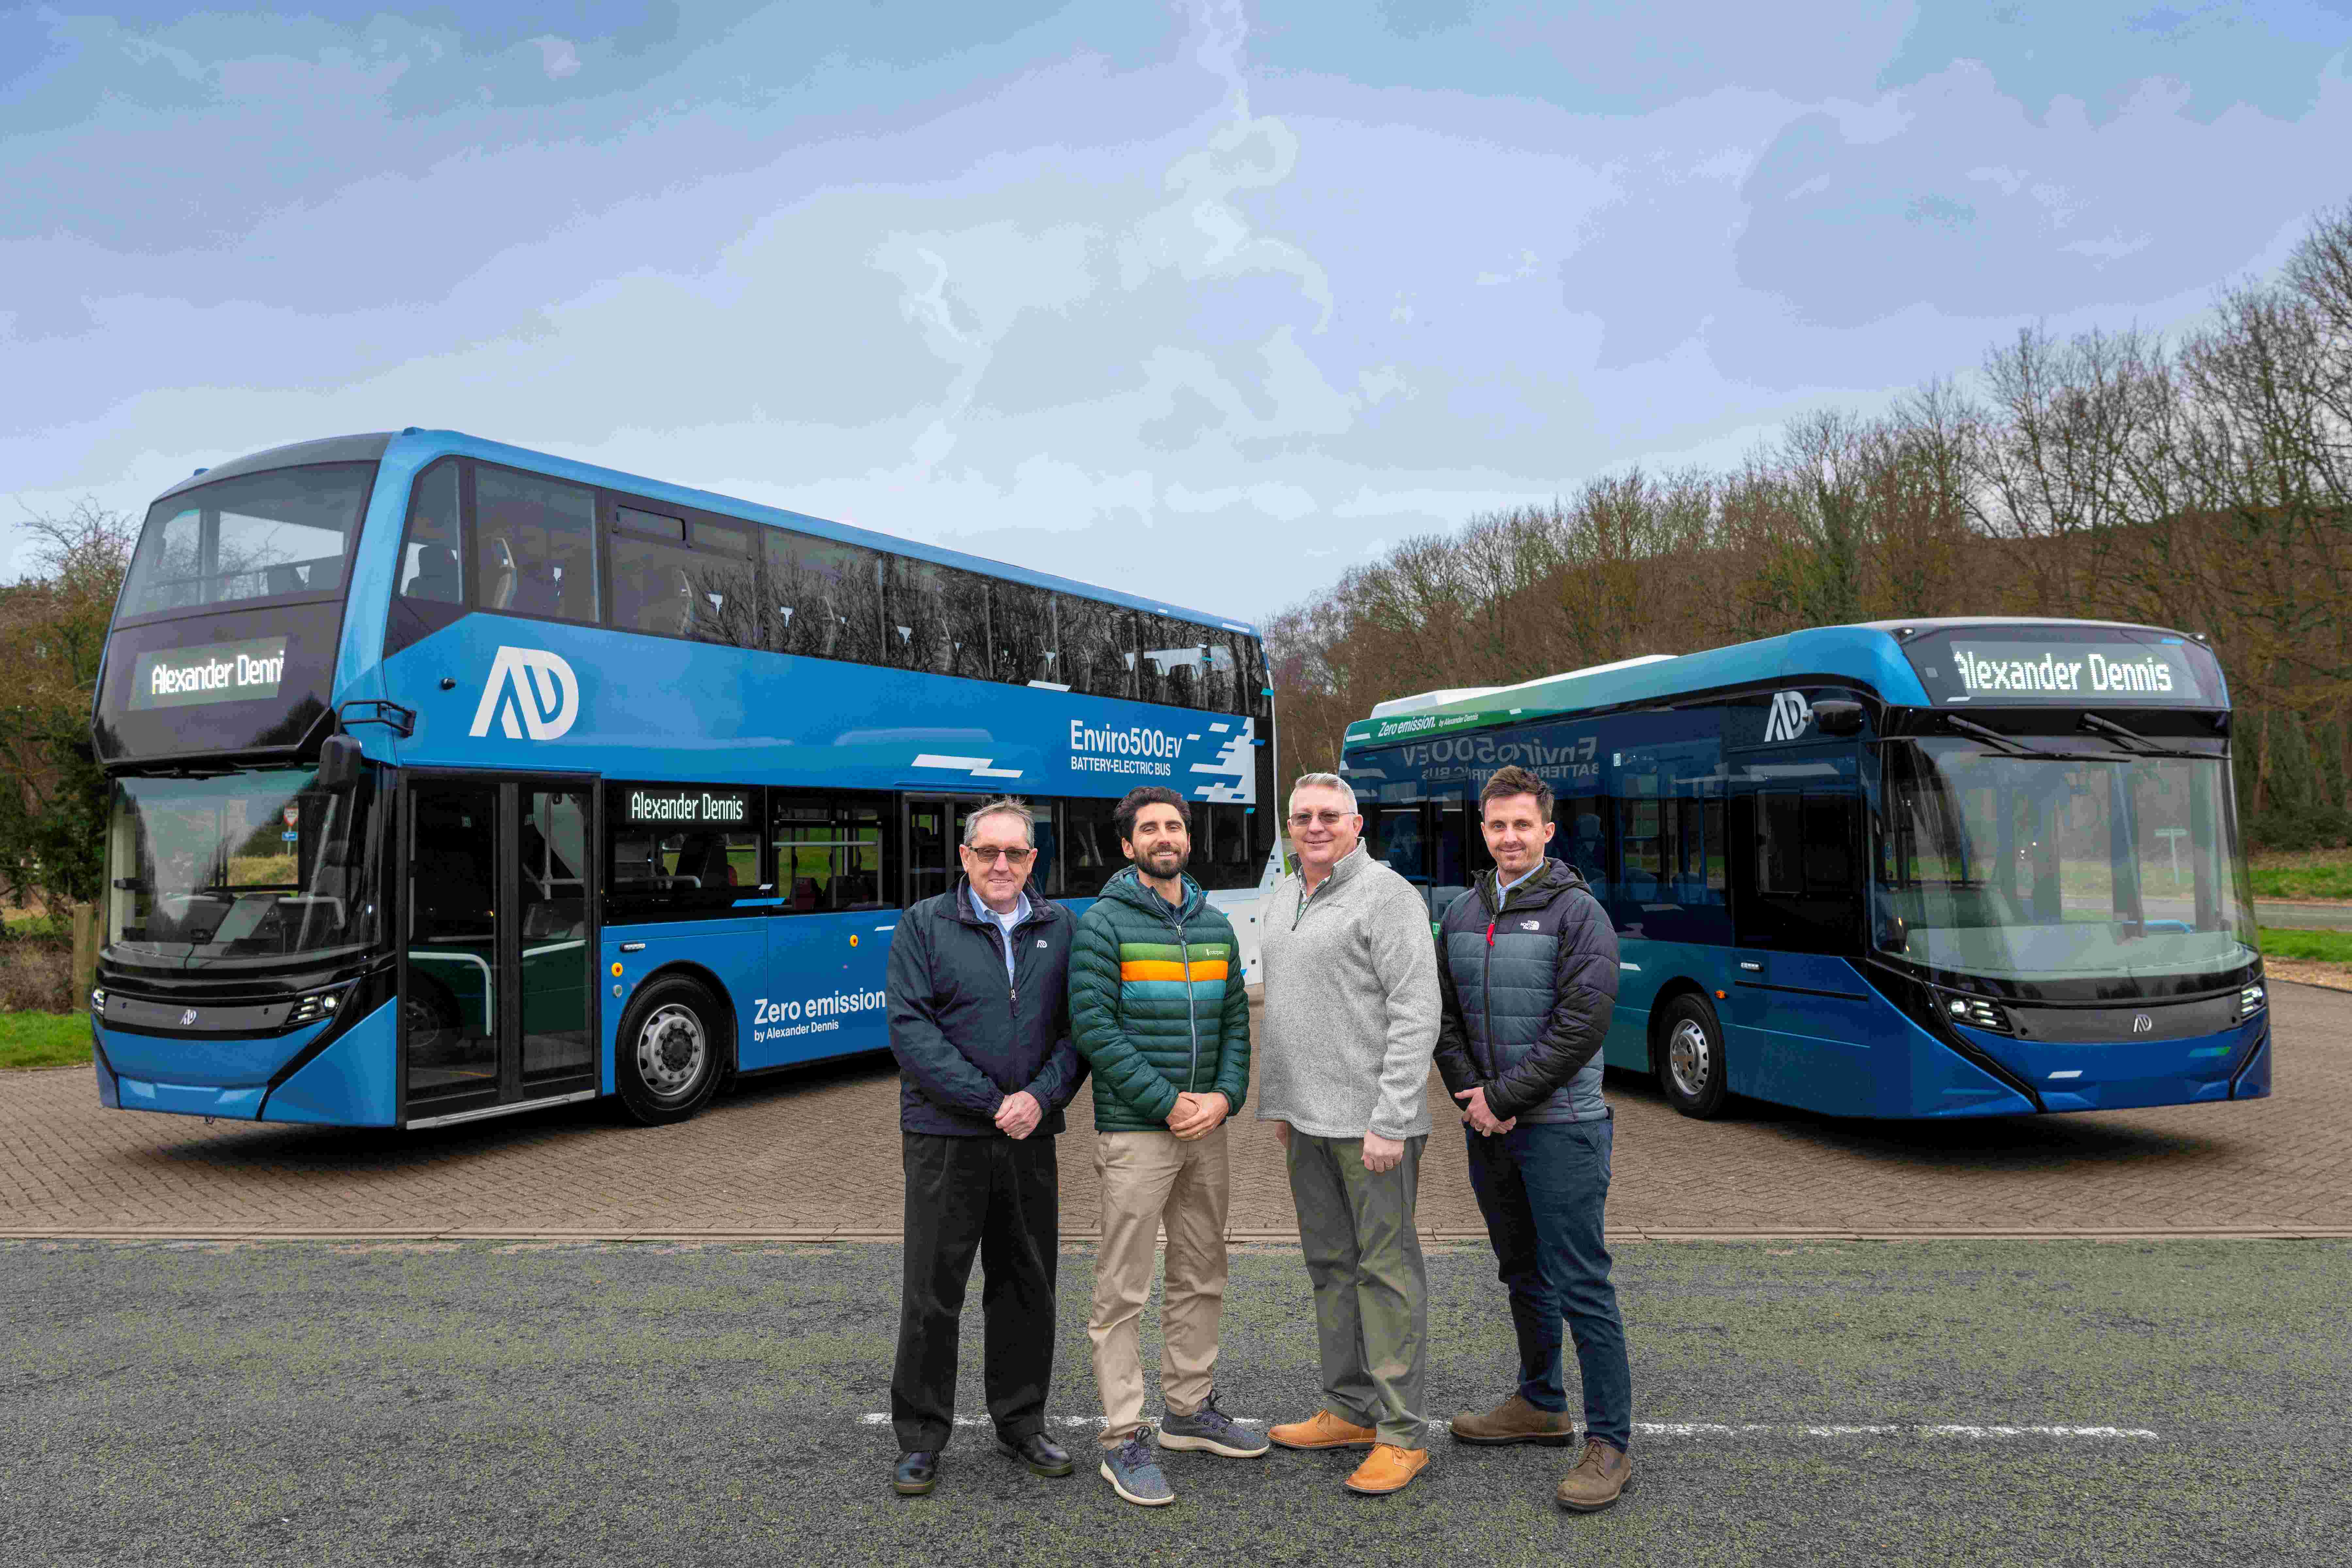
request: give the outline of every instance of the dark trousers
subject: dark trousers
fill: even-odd
[[[1058,1182],[1055,1139],[1040,1131],[1021,1142],[1000,1136],[961,1137],[903,1132],[905,1248],[901,1320],[892,1384],[892,1419],[902,1452],[944,1449],[953,1429],[961,1313],[975,1253],[983,1267],[984,1380],[988,1408],[999,1436],[1011,1442],[1042,1431],[1055,1342],[1055,1286],[1058,1243]]]
[[[1632,1392],[1629,1361],[1603,1235],[1603,1215],[1611,1167],[1613,1120],[1521,1124],[1508,1134],[1486,1138],[1465,1126],[1470,1176],[1508,1293],[1518,1345],[1522,1397],[1539,1410],[1566,1409],[1561,1374],[1562,1320],[1572,1335],[1581,1373],[1586,1433],[1625,1451],[1630,1444]]]

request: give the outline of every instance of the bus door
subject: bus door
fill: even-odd
[[[952,889],[962,873],[958,850],[967,818],[984,798],[977,796],[908,796],[904,798],[902,841],[906,847],[906,906]]]
[[[1735,1085],[1740,1091],[1835,1111],[1866,1113],[1879,1066],[1869,1054],[1878,1018],[1867,987],[1850,961],[1860,952],[1862,854],[1859,800],[1849,773],[1814,763],[1764,780],[1763,787],[1734,794],[1730,837],[1735,931],[1732,1026],[1744,1037],[1732,1055],[1747,1058]]]
[[[597,792],[592,781],[439,774],[408,778],[402,815],[404,939],[401,978],[401,1057],[405,1125],[431,1125],[592,1096],[598,1091],[592,865]]]

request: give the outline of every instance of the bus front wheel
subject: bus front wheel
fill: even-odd
[[[724,1064],[723,1013],[704,986],[681,975],[658,979],[643,987],[625,1015],[616,1038],[616,1079],[619,1094],[629,1114],[640,1123],[657,1126],[691,1118],[712,1097]]]
[[[1715,1012],[1703,996],[1686,994],[1672,1000],[1663,1013],[1658,1047],[1657,1077],[1668,1100],[1683,1114],[1703,1120],[1719,1116],[1727,1099],[1727,1071],[1719,1024]]]

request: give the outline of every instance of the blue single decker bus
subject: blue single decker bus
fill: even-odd
[[[1620,997],[1604,1048],[1609,1065],[1655,1074],[1668,1100],[1690,1116],[1717,1115],[1731,1092],[1836,1115],[1881,1118],[1979,1116],[2255,1099],[2271,1092],[2268,1012],[2231,780],[2229,702],[2220,666],[2200,637],[2147,626],[2053,620],[1943,619],[1825,627],[1678,658],[1656,656],[1496,689],[1440,691],[1382,704],[1346,733],[1344,767],[1361,804],[1372,852],[1427,889],[1434,919],[1489,862],[1475,821],[1479,787],[1507,763],[1530,769],[1557,792],[1555,855],[1578,867],[1612,916],[1621,944]]]
[[[1232,916],[1254,965],[1257,890],[1276,858],[1272,695],[1259,637],[1250,625],[454,433],[413,429],[285,446],[200,472],[153,503],[116,608],[92,718],[96,753],[113,779],[105,940],[92,1005],[99,1091],[109,1106],[261,1121],[422,1128],[611,1094],[646,1122],[688,1117],[735,1076],[886,1047],[884,967],[898,910],[952,885],[963,817],[986,796],[1018,794],[1034,808],[1037,888],[1083,901],[1123,862],[1110,811],[1134,784],[1166,784],[1194,803],[1192,873]]]

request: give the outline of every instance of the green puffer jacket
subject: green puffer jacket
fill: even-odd
[[[1164,1130],[1180,1091],[1222,1093],[1237,1114],[1248,1083],[1250,1044],[1245,982],[1234,928],[1188,877],[1181,915],[1142,882],[1131,865],[1110,877],[1097,900],[1078,920],[1068,967],[1072,1041],[1092,1068],[1097,1129],[1105,1131]]]

